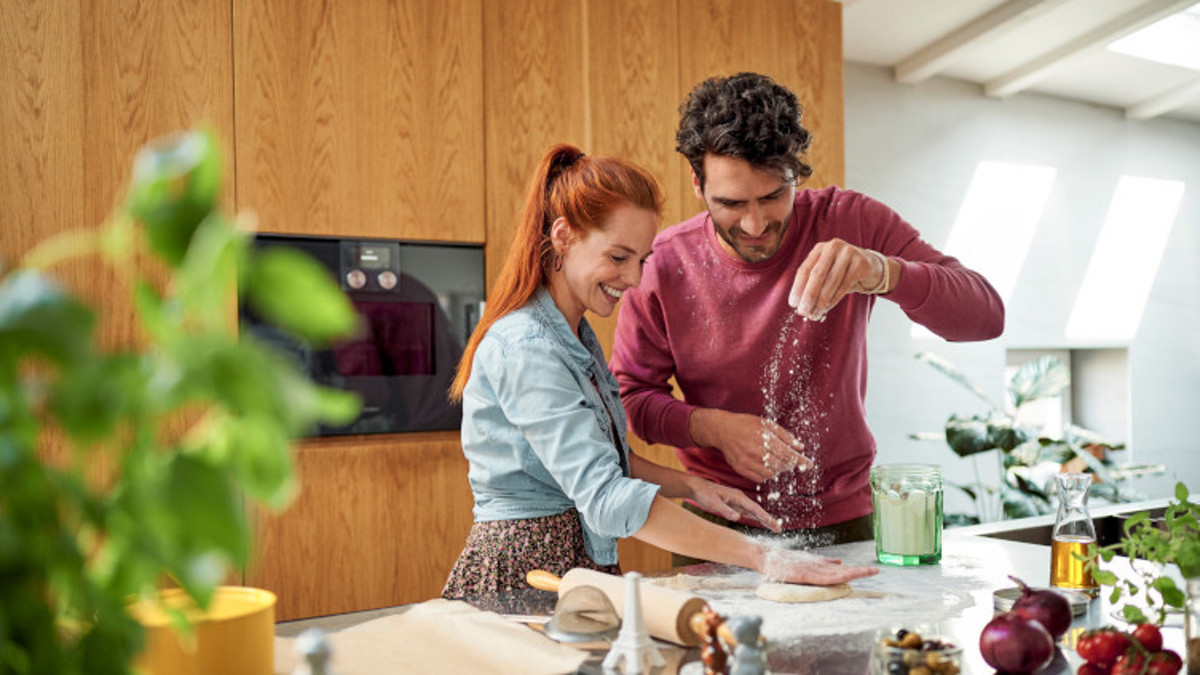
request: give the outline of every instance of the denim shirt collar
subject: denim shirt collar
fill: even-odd
[[[533,304],[542,323],[553,329],[553,334],[562,343],[570,357],[584,370],[588,370],[594,361],[592,346],[599,348],[599,342],[585,317],[581,318],[578,338],[561,311],[556,304],[548,288],[543,285],[535,295]]]

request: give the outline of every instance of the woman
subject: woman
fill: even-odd
[[[690,498],[706,510],[735,518],[751,517],[778,531],[768,514],[739,491],[651,463],[630,452],[625,438],[626,418],[600,346],[583,313],[611,316],[623,291],[638,284],[655,235],[661,208],[660,188],[646,171],[619,159],[584,156],[577,148],[562,144],[549,150],[536,172],[512,248],[480,322],[465,349],[450,396],[463,404],[462,444],[470,465],[469,478],[475,498],[475,524],[443,591],[443,597],[460,597],[524,587],[525,572],[539,568],[560,575],[577,566],[617,573],[617,538],[632,536],[673,552],[750,568],[781,580],[831,585],[876,572],[873,568],[840,567],[836,561],[799,552],[774,550],[690,513],[668,498]]]

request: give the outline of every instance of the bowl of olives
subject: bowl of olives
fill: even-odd
[[[871,661],[871,674],[876,675],[957,675],[961,672],[962,648],[944,639],[929,635],[924,635],[917,629],[897,628],[880,632],[874,646]]]

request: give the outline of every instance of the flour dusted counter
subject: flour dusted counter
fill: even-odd
[[[727,566],[699,565],[675,569],[663,575],[662,583],[689,586],[688,590],[705,598],[716,611],[728,615],[761,615],[762,632],[772,642],[769,658],[771,672],[830,675],[865,675],[877,630],[898,627],[918,628],[924,634],[942,636],[962,646],[963,673],[992,673],[978,652],[978,634],[993,615],[993,591],[1014,586],[1009,573],[1034,586],[1046,586],[1049,575],[1050,547],[1010,541],[947,530],[941,564],[912,567],[883,566],[877,576],[853,582],[854,594],[827,602],[799,604],[774,603],[755,597],[756,574]],[[552,593],[529,590],[471,600],[475,606],[523,622],[543,621],[553,610],[555,597]],[[1070,645],[1084,627],[1115,623],[1104,598],[1091,601],[1083,614],[1077,617],[1045,674],[1073,673],[1080,662]],[[381,613],[350,615],[279,624],[280,652],[287,652],[287,638],[312,625],[334,630],[375,618]],[[669,665],[664,673],[702,673],[698,650],[658,643]],[[402,635],[380,635],[378,649],[394,649],[398,643],[415,650],[443,653],[457,648],[453,640],[468,643],[475,637],[466,633],[440,643],[412,644]],[[871,564],[874,559],[874,542],[858,542],[818,550],[822,554],[841,558],[848,564]],[[1165,646],[1182,653],[1183,637],[1179,623],[1169,623],[1164,630]],[[603,651],[593,651],[577,673],[600,673]],[[358,639],[354,649],[372,651],[371,641]],[[370,675],[370,671],[354,671],[336,667],[341,675]],[[387,610],[382,613],[403,613],[421,605]],[[406,672],[400,662],[392,669],[377,672]]]

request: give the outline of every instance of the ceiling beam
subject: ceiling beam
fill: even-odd
[[[1010,0],[946,35],[897,63],[894,68],[894,81],[905,84],[917,84],[941,72],[971,48],[994,38],[1069,0]]]
[[[1149,0],[1133,10],[1096,28],[1065,44],[1016,68],[984,85],[984,91],[987,96],[1001,98],[1013,95],[1033,85],[1051,69],[1067,59],[1094,47],[1105,45],[1170,15],[1196,4],[1196,0]]]
[[[1200,78],[1197,78],[1181,86],[1145,100],[1130,107],[1125,110],[1125,117],[1130,120],[1141,121],[1151,119],[1172,111],[1200,97]]]

